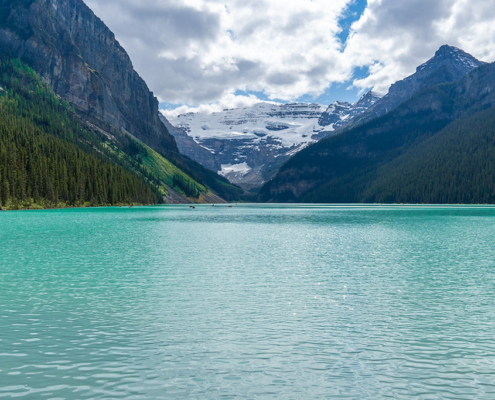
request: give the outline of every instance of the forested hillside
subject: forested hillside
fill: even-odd
[[[156,177],[162,181],[163,191],[167,191],[165,184],[177,190],[181,201],[237,200],[244,192],[224,178],[179,153],[175,141],[159,118],[158,101],[145,82],[134,69],[131,59],[110,30],[82,0],[53,0],[48,3],[44,0],[0,0],[0,53],[6,57],[18,58],[34,70],[53,90],[61,98],[68,101],[83,123],[96,132],[109,133],[109,146],[132,156],[135,162],[140,160],[130,152],[138,150],[127,147],[128,143],[139,143],[139,152],[149,154],[141,159]],[[182,188],[173,186],[173,176],[177,173],[202,190],[199,198],[185,200]],[[122,132],[132,135],[135,140],[131,141]]]
[[[495,64],[489,64],[476,69],[458,82],[434,86],[419,93],[390,113],[340,135],[322,141],[302,151],[285,164],[276,178],[265,185],[260,192],[260,201],[335,203],[385,202],[390,203],[483,203],[495,201],[490,194],[495,182],[489,168],[482,167],[491,165],[495,157],[495,152],[488,151],[493,129],[490,111],[485,111],[495,105]]]
[[[362,201],[372,203],[407,203],[464,204],[495,204],[495,109],[491,108],[471,115],[467,115],[457,120],[433,137],[412,148],[408,152],[377,172],[378,177],[363,194]]]
[[[69,104],[54,94],[50,87],[44,84],[34,71],[18,60],[3,59],[0,63],[0,204],[3,208],[37,208],[70,206],[160,203],[171,188],[193,200],[209,190],[201,182],[196,181],[179,168],[134,138],[114,130],[106,131],[83,124]]]
[[[160,202],[161,196],[156,180],[142,168],[138,173],[131,171],[130,165],[105,151],[103,143],[98,136],[82,127],[68,104],[54,95],[50,88],[43,84],[32,70],[17,60],[2,60],[0,68],[0,168],[0,203],[3,208],[9,208],[77,206],[83,205],[146,204]]]

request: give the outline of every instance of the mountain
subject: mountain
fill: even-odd
[[[277,172],[279,166],[291,156],[317,140],[328,135],[347,120],[365,111],[380,98],[371,91],[355,104],[336,102],[327,108],[319,104],[305,104],[301,103],[283,104],[259,103],[253,106],[240,109],[229,109],[208,115],[196,113],[191,113],[180,115],[169,122],[175,126],[169,127],[169,131],[175,136],[180,151],[210,169],[217,171],[231,181],[248,189],[260,186]]]
[[[105,24],[80,0],[0,0],[1,13],[0,26],[0,47],[2,54],[21,59],[37,72],[54,90],[61,97],[69,101],[84,118],[103,128],[107,123],[116,128],[130,133],[154,148],[165,153],[179,153],[174,140],[168,133],[158,117],[158,103],[144,81],[136,72],[128,55]]]
[[[370,91],[360,99],[357,103],[353,104],[346,102],[335,102],[329,106],[327,110],[323,113],[318,122],[319,126],[324,128],[317,134],[318,139],[328,136],[342,126],[353,119],[363,114],[382,98],[380,95],[372,91]]]
[[[98,131],[85,128],[69,105],[54,94],[50,87],[42,83],[34,71],[18,60],[1,59],[0,67],[0,209],[49,208],[72,206],[160,203],[166,193],[159,181],[147,169],[143,160],[147,154],[143,146],[125,137],[116,140],[121,147],[115,147]]]
[[[184,129],[173,126],[161,112],[159,117],[167,129],[174,137],[180,152],[200,163],[202,165],[212,171],[218,171],[222,168],[216,161],[212,153],[208,150],[200,145],[191,137],[187,133]]]
[[[494,140],[495,108],[491,108],[472,114],[468,113],[431,138],[421,143],[413,149],[377,171],[377,177],[362,194],[363,201],[369,203],[419,203],[442,204],[495,204],[495,144]]]
[[[180,132],[185,133],[201,147],[192,146],[190,141],[181,140],[180,133],[173,132],[180,146],[181,151],[209,168],[213,167],[232,182],[248,188],[261,186],[272,169],[312,141],[312,136],[318,124],[318,120],[325,108],[318,104],[281,104],[259,103],[253,106],[237,109],[230,109],[210,114],[190,113],[181,115],[169,121],[178,128]],[[209,159],[204,160],[204,149],[210,153]]]
[[[391,112],[336,136],[325,139],[297,154],[282,167],[278,175],[261,189],[259,199],[265,201],[328,202],[332,203],[373,202],[454,203],[471,202],[475,203],[495,202],[493,190],[495,179],[491,170],[485,167],[495,163],[495,152],[486,151],[492,148],[494,129],[492,122],[495,114],[492,108],[495,104],[495,64],[485,64],[473,70],[459,81],[441,84],[422,90]]]
[[[456,81],[460,79],[476,68],[485,64],[462,50],[452,46],[444,45],[435,53],[434,57],[418,67],[413,75],[395,83],[391,86],[388,93],[365,112],[349,121],[347,128],[363,123],[384,115],[388,112],[393,110],[399,105],[410,98],[415,94],[425,89],[441,83],[447,83]]]
[[[169,163],[197,181],[205,184],[214,192],[229,199],[237,199],[242,191],[232,185],[224,178],[213,173],[187,157],[180,155],[174,138],[160,120],[157,100],[144,81],[134,69],[131,60],[109,29],[81,0],[0,0],[0,51],[4,56],[20,59],[36,71],[41,78],[52,87],[56,94],[69,102],[84,122],[113,136],[117,131],[130,135],[155,151]]]

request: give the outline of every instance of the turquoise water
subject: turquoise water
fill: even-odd
[[[0,212],[0,398],[58,399],[111,398],[146,399],[410,399],[495,399],[495,208],[389,207],[196,207],[167,207],[18,212]]]

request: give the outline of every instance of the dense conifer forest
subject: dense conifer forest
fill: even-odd
[[[143,168],[139,169],[138,161],[112,152],[105,144],[105,138],[103,134],[98,135],[83,127],[68,103],[58,98],[49,87],[43,84],[34,71],[17,60],[3,59],[0,68],[0,206],[10,209],[92,205],[141,204],[158,203],[162,197],[158,185],[158,180]],[[138,158],[140,152],[139,143],[127,140],[127,153]]]
[[[373,203],[400,203],[469,204],[495,204],[495,109],[491,108],[471,115],[467,115],[455,121],[436,135],[411,149],[393,162],[381,168],[377,173],[377,178],[363,193],[363,201]]]

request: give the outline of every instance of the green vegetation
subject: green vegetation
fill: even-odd
[[[185,156],[182,156],[181,160],[172,160],[176,166],[193,178],[198,183],[201,185],[206,186],[215,192],[220,197],[228,201],[237,201],[243,198],[245,192],[239,187],[230,183],[227,179],[204,167],[195,161]]]
[[[136,139],[110,128],[106,132],[95,127],[85,126],[68,103],[58,98],[48,86],[42,83],[34,71],[19,61],[6,59],[0,62],[0,207],[12,209],[99,205],[160,203],[170,187],[187,196],[198,198],[200,193],[208,193],[200,178],[196,181],[175,164],[184,164],[181,160],[170,161]],[[226,192],[237,193],[238,189],[227,182],[220,182],[227,186]],[[198,175],[185,164],[185,169],[193,175]]]
[[[180,188],[183,193],[188,197],[197,198],[199,198],[200,194],[200,191],[198,187],[194,184],[183,178],[183,176],[182,176],[178,174],[174,175],[173,180],[174,186]]]
[[[406,203],[467,204],[495,204],[495,109],[488,109],[475,114],[465,116],[457,120],[433,137],[412,148],[406,153],[378,171],[377,178],[362,195],[365,202],[386,203]]]
[[[43,84],[32,70],[17,60],[3,60],[0,64],[0,161],[0,205],[4,208],[38,208],[68,206],[129,204],[146,204],[159,202],[161,197],[157,186],[144,169],[139,173],[131,171],[130,162],[121,160],[106,149],[106,144],[94,133],[83,128],[68,104],[54,95],[50,88]]]
[[[323,203],[445,203],[452,204],[473,203],[478,204],[495,203],[495,146],[495,111],[490,108],[495,102],[491,91],[486,90],[495,76],[495,63],[477,69],[460,81],[449,84],[438,85],[419,93],[390,113],[339,135],[321,141],[297,154],[284,165],[276,177],[261,189],[259,197],[260,201]]]
[[[154,150],[143,144],[145,151],[142,157],[142,163],[145,168],[160,179],[162,185],[162,189],[166,190],[166,185],[172,187],[181,193],[181,187],[176,184],[175,177],[180,177],[181,181],[192,187],[196,187],[200,193],[205,193],[208,191],[206,187],[200,184],[180,169]],[[183,190],[182,193],[189,197]]]
[[[231,200],[240,198],[242,190],[186,157],[173,157],[169,160],[140,141],[109,126],[104,130],[81,121],[71,106],[54,94],[50,87],[44,84],[33,70],[18,60],[0,59],[0,207],[12,209],[99,205],[161,203],[170,186],[183,195],[197,199],[202,193],[206,194],[210,188],[221,197]]]

